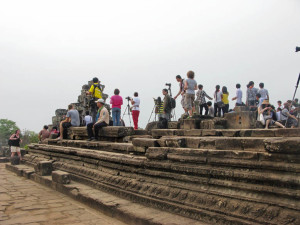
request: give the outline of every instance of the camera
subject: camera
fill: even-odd
[[[165,86],[167,86],[171,87],[171,83],[166,83]]]
[[[127,99],[129,102],[131,99],[131,97],[127,96],[129,97],[124,98]]]

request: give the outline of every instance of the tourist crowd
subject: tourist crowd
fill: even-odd
[[[167,123],[172,117],[172,111],[175,107],[175,100],[181,95],[181,105],[184,111],[184,118],[193,117],[196,112],[196,106],[200,114],[211,117],[221,117],[228,113],[234,112],[234,109],[229,109],[229,92],[225,86],[216,85],[214,91],[210,97],[204,89],[203,83],[198,85],[195,79],[195,73],[192,71],[188,71],[186,80],[179,75],[175,76],[179,86],[179,90],[175,97],[171,98],[168,89],[163,89],[162,93],[164,97],[163,101],[160,97],[156,100],[156,113],[161,121]],[[298,99],[293,100],[288,100],[282,104],[282,101],[278,100],[276,106],[270,104],[270,96],[268,90],[264,88],[264,83],[260,83],[258,88],[254,87],[254,82],[250,81],[247,85],[246,94],[246,101],[243,103],[243,92],[240,84],[236,84],[236,90],[232,101],[235,101],[235,106],[245,106],[248,110],[257,112],[257,119],[268,129],[271,124],[282,128],[289,127],[293,128],[298,126],[298,120],[297,116],[299,107]],[[93,83],[86,94],[91,96],[91,100],[89,104],[90,111],[86,111],[83,123],[86,126],[89,140],[97,139],[100,129],[109,125],[114,126],[119,126],[124,125],[121,116],[121,108],[123,104],[123,99],[120,95],[120,89],[114,89],[114,95],[110,98],[112,121],[110,121],[110,113],[105,105],[105,101],[102,97],[104,87],[97,78],[93,78]],[[68,111],[65,118],[60,124],[59,129],[53,127],[50,133],[46,125],[39,134],[39,140],[42,141],[47,138],[52,134],[58,135],[59,140],[67,138],[67,128],[72,126],[76,127],[82,125],[79,114],[72,103],[68,107]],[[132,115],[135,130],[138,129],[138,121],[140,109],[140,100],[136,91],[133,98],[126,97],[128,104],[124,114],[128,111],[129,116]],[[17,133],[10,138],[14,140]]]

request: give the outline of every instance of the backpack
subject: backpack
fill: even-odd
[[[158,129],[167,129],[168,127],[168,120],[164,118],[160,118],[157,125]]]
[[[95,93],[95,89],[98,88],[99,88],[101,95],[102,93],[102,88],[101,90],[100,84],[95,85],[94,83],[93,85],[94,87],[92,96],[94,97]]]
[[[14,141],[9,139],[8,141],[8,145],[11,146],[12,146],[13,142]],[[17,135],[13,136],[16,137],[16,136]]]
[[[176,107],[176,101],[173,97],[172,99],[171,97],[170,104],[171,109],[177,108]]]

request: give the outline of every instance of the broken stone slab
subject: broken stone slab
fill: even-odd
[[[180,129],[180,123],[176,121],[172,121],[168,122],[168,129]]]
[[[163,137],[157,140],[157,141],[160,147],[186,147],[186,142],[185,137]]]
[[[200,126],[201,120],[197,118],[198,119],[190,118],[188,119],[184,119],[183,122],[183,129],[187,130],[194,129],[200,129]]]
[[[227,128],[230,129],[245,129],[256,128],[256,112],[246,111],[242,111],[240,112],[226,113],[224,117],[226,119],[227,123]]]
[[[52,165],[52,161],[41,161],[37,163],[38,164],[34,166],[35,171],[38,175],[42,176],[46,176],[51,175],[53,169]]]
[[[280,138],[276,139],[269,139],[265,140],[265,149],[269,152],[279,153],[283,153],[300,154],[300,142],[299,138]]]
[[[63,171],[59,171],[59,170],[57,171],[53,171],[52,174],[52,180],[57,183],[62,184],[70,184],[71,181],[69,173]]]
[[[197,163],[195,164],[202,163],[206,163],[207,159],[207,151],[209,150],[203,149],[198,149],[180,148],[169,148],[167,155],[167,159],[172,161],[176,161],[186,163]]]
[[[151,147],[147,149],[146,152],[145,156],[149,159],[164,160],[168,159],[167,158],[167,154],[169,150],[169,148],[161,147]]]
[[[144,138],[134,138],[132,141],[133,146],[140,147],[159,147],[159,145],[157,141],[158,141],[158,139]]]

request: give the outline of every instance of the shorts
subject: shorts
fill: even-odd
[[[185,94],[182,95],[181,104],[184,109],[185,107]]]
[[[188,110],[193,108],[191,107],[194,107],[195,94],[187,94],[186,92],[185,97],[185,108]]]
[[[63,124],[62,122],[62,126],[65,130],[66,129],[72,126],[71,123],[72,122],[64,122]]]
[[[16,152],[20,152],[20,147],[16,146],[11,146],[11,151],[12,153]]]

